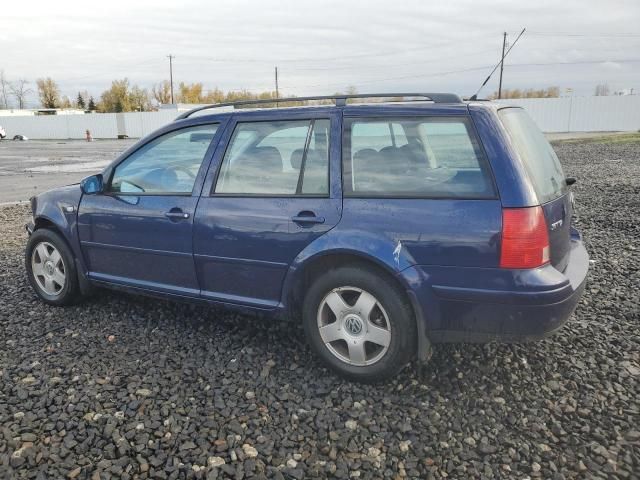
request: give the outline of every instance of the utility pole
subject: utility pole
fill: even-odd
[[[279,93],[278,74],[278,68],[276,65],[275,70],[275,86],[276,96],[276,100],[279,99]],[[278,102],[276,102],[276,107],[278,107]]]
[[[172,64],[172,59],[176,57],[170,54],[168,55],[170,66],[170,86],[171,100],[171,104],[174,104],[174,92],[173,83]]]
[[[501,99],[502,82],[503,72],[503,66],[505,54],[506,40],[507,33],[503,31],[503,40],[502,53],[500,65],[499,90],[498,88],[498,99]]]

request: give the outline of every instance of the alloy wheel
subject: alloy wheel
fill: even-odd
[[[359,366],[372,365],[381,359],[388,350],[391,340],[391,327],[388,315],[380,302],[370,293],[360,288],[346,286],[334,289],[327,294],[320,303],[317,314],[317,323],[321,339],[329,351],[340,360],[350,365]]]
[[[42,242],[37,244],[32,253],[31,260],[31,267],[33,276],[39,288],[46,294],[50,296],[56,296],[60,294],[64,287],[66,282],[66,269],[61,255],[57,248],[48,242]]]

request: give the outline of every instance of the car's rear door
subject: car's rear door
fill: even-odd
[[[196,212],[194,228],[194,255],[202,296],[210,300],[270,309],[279,305],[283,281],[290,264],[304,247],[339,223],[342,205],[339,179],[340,133],[340,116],[326,109],[277,114],[272,112],[238,115],[233,119],[219,145]],[[330,163],[334,180],[330,182]]]
[[[199,297],[199,287],[195,271],[192,245],[193,219],[201,189],[216,141],[222,130],[220,122],[174,129],[167,131],[145,143],[112,168],[103,193],[83,196],[79,207],[78,226],[82,251],[92,280],[187,296]]]

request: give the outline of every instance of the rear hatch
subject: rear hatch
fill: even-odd
[[[550,252],[550,263],[560,271],[564,271],[567,265],[571,245],[570,228],[572,213],[572,195],[568,190],[565,176],[560,163],[552,147],[530,117],[522,108],[508,107],[498,110],[499,116],[508,133],[514,148],[525,167],[544,213],[548,231]]]

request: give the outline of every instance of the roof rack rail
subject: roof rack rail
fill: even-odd
[[[458,95],[450,93],[372,93],[370,94],[353,94],[321,96],[294,97],[271,99],[265,99],[245,100],[234,102],[226,102],[202,106],[186,112],[178,116],[176,120],[184,119],[189,117],[195,113],[204,110],[230,106],[235,107],[248,105],[275,104],[283,102],[299,102],[310,101],[333,100],[336,106],[345,106],[348,99],[375,98],[410,97],[419,97],[422,99],[414,101],[431,101],[435,103],[461,103],[462,101]]]

